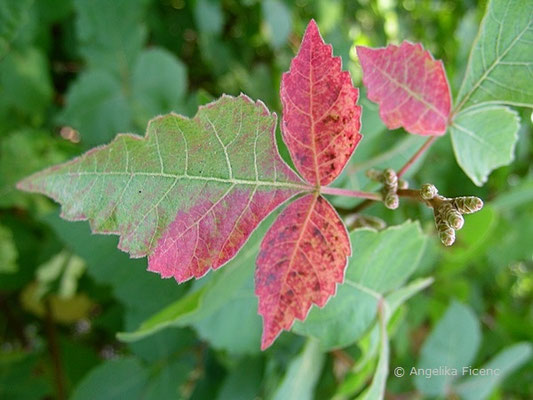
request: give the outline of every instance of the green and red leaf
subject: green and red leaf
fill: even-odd
[[[363,72],[363,82],[368,90],[367,94],[369,99],[379,104],[379,110],[381,118],[389,129],[395,129],[402,126],[410,133],[422,135],[443,135],[446,131],[451,108],[451,98],[449,86],[442,61],[435,60],[429,52],[424,50],[421,44],[414,44],[404,41],[400,46],[390,45],[385,48],[372,49],[362,46],[357,46],[357,52]]]
[[[325,45],[314,19],[308,25],[297,56],[292,60],[289,72],[283,74],[280,93],[283,108],[282,129],[283,138],[290,152],[293,161],[297,169],[307,182],[314,185],[328,185],[339,175],[362,137],[359,132],[361,109],[356,103],[359,95],[358,89],[353,87],[349,73],[342,70],[340,57],[333,57],[331,45]]]
[[[149,256],[149,270],[160,273],[162,277],[172,277],[181,282],[194,277],[201,277],[211,268],[219,268],[233,257],[262,220],[280,204],[296,194],[310,189],[280,158],[274,139],[276,116],[270,113],[261,102],[253,102],[243,94],[237,98],[226,96],[200,109],[192,120],[172,113],[150,121],[145,138],[128,134],[120,134],[108,145],[96,148],[67,163],[55,166],[33,175],[19,183],[18,187],[23,190],[42,193],[62,204],[62,216],[69,220],[89,220],[93,232],[120,235],[119,248],[135,257]]]
[[[256,281],[256,294],[259,299],[259,313],[263,318],[262,350],[269,347],[282,330],[289,330],[295,319],[305,319],[313,302],[322,308],[331,296],[335,294],[337,284],[342,283],[347,262],[347,257],[351,255],[350,241],[344,224],[334,209],[327,200],[317,194],[307,194],[290,204],[276,220],[263,239],[257,260]]]

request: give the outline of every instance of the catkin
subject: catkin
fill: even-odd
[[[459,197],[452,199],[452,204],[457,210],[463,214],[470,214],[479,211],[483,206],[483,202],[480,198],[473,196],[466,196],[462,197]]]

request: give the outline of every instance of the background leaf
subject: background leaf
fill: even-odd
[[[480,329],[478,321],[470,308],[459,303],[453,302],[424,343],[418,363],[416,368],[425,370],[449,368],[447,371],[456,370],[456,376],[452,372],[445,372],[434,374],[429,377],[418,373],[415,379],[416,386],[423,394],[434,396],[439,395],[443,396],[451,391],[455,381],[462,373],[462,368],[470,365],[476,355],[480,342]]]

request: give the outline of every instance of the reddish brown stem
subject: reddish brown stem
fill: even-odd
[[[437,138],[437,136],[431,136],[420,148],[405,164],[397,173],[398,178],[399,178],[404,175],[407,171],[418,159],[422,154],[424,154]]]
[[[360,191],[356,191],[347,189],[328,187],[320,187],[320,193],[325,194],[343,196],[361,198],[369,199],[378,201],[382,201],[382,196],[378,193]]]
[[[66,398],[64,376],[62,365],[60,352],[57,337],[56,327],[53,319],[52,312],[49,300],[45,300],[45,325],[48,347],[49,352],[52,360],[57,399],[60,400],[65,400]]]

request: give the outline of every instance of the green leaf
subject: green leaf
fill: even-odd
[[[514,158],[514,150],[518,137],[518,130],[520,126],[520,120],[516,112],[504,106],[487,105],[482,107],[469,109],[462,112],[455,117],[451,126],[451,135],[455,156],[462,169],[477,186],[482,186],[487,180],[489,175],[494,169],[511,163]]]
[[[389,371],[389,366],[390,348],[387,327],[388,316],[386,315],[387,311],[384,308],[379,314],[380,348],[379,358],[376,371],[375,372],[370,387],[357,399],[364,400],[380,400],[384,399],[385,395],[386,382]]]
[[[533,3],[529,0],[490,0],[477,37],[472,49],[464,79],[456,101],[456,112],[483,103],[494,103],[533,107],[533,88],[531,81],[533,74]]]
[[[458,384],[455,388],[455,392],[459,394],[463,400],[483,400],[489,397],[493,390],[510,374],[529,360],[533,354],[533,349],[531,343],[524,342],[509,347],[501,351],[493,358],[481,367],[480,370],[488,371],[488,375],[475,375],[470,376]]]
[[[325,359],[325,355],[321,350],[318,342],[309,338],[302,352],[290,362],[288,369],[283,380],[273,396],[273,400],[297,399],[302,400],[310,400],[314,398],[314,389],[318,381]]]
[[[221,33],[224,22],[224,16],[219,1],[213,0],[197,0],[194,10],[195,19],[199,30],[202,34],[213,35],[217,35]]]
[[[187,87],[187,80],[186,69],[183,63],[172,54],[163,49],[157,48],[152,48],[141,53],[136,62],[132,76],[132,87],[135,119],[137,126],[146,126],[147,122],[155,115],[168,113],[171,111],[179,112],[183,107],[184,99]]]
[[[87,148],[109,142],[118,132],[127,132],[131,130],[132,113],[129,104],[118,79],[106,71],[88,71],[81,74],[78,78],[69,88],[66,99],[66,106],[58,117],[59,122],[70,126],[79,131],[82,145]]]
[[[12,233],[6,226],[0,225],[0,274],[9,274],[17,272],[18,268],[16,261],[18,256],[18,252],[15,246]]]
[[[245,95],[237,97],[226,96],[200,109],[194,118],[190,119],[174,114],[158,117],[150,121],[145,138],[127,134],[118,135],[112,143],[92,150],[69,162],[46,169],[19,182],[18,189],[46,194],[62,205],[62,217],[68,220],[89,220],[93,233],[120,234],[119,248],[135,258],[149,255],[149,270],[160,273],[163,278],[173,277],[179,282],[203,276],[211,269],[217,269],[233,258],[261,221],[282,203],[298,193],[312,190],[281,159],[274,142],[275,115],[271,114],[261,102],[254,102]],[[185,248],[188,256],[178,255]]]
[[[91,67],[114,72],[117,77],[126,77],[129,73],[130,66],[134,63],[143,46],[146,39],[146,29],[142,23],[144,15],[146,0],[116,0],[112,1],[102,0],[75,0],[75,9],[78,17],[76,26],[81,53]],[[98,115],[93,110],[92,115]]]
[[[233,368],[229,372],[222,385],[216,400],[246,400],[260,398],[260,393],[259,391],[263,383],[263,366],[260,358],[246,358],[241,361]]]
[[[481,337],[479,322],[469,307],[456,302],[453,302],[424,343],[416,370],[440,369],[444,372],[431,375],[432,376],[416,373],[415,386],[423,393],[429,396],[443,396],[450,391],[455,380],[462,372],[462,368],[470,365],[476,354],[480,343]]]
[[[19,0],[15,1],[4,1],[0,2],[0,63],[9,51],[12,43],[16,38],[18,34],[25,26],[29,11],[33,3],[33,0]]]
[[[36,201],[35,196],[30,196],[16,189],[15,185],[18,180],[44,167],[64,161],[68,156],[73,154],[73,147],[68,143],[62,142],[52,137],[50,133],[39,130],[26,129],[15,131],[0,141],[0,207],[4,208],[18,206],[16,207],[26,208],[31,204]]]
[[[290,11],[283,1],[279,0],[266,0],[262,2],[262,10],[265,22],[266,22],[267,36],[272,44],[273,47],[277,49],[285,44],[292,28],[291,14]]]
[[[344,347],[354,342],[363,335],[375,320],[377,311],[377,304],[382,295],[395,289],[402,285],[415,270],[421,258],[425,244],[425,238],[418,223],[412,222],[407,222],[401,225],[389,228],[380,232],[369,229],[359,229],[352,232],[350,236],[352,244],[353,254],[346,271],[344,284],[340,285],[337,290],[337,294],[321,309],[313,307],[310,312],[305,322],[296,322],[292,331],[319,339],[321,345],[326,348]]]
[[[182,360],[177,360],[164,365],[157,374],[151,378],[142,397],[143,400],[181,399],[187,397],[182,393],[183,387],[187,384],[187,380],[192,378],[189,377],[193,371],[194,367],[193,363]]]
[[[75,389],[71,399],[76,400],[92,400],[96,398],[100,400],[109,400],[136,399],[140,398],[148,378],[148,373],[140,363],[134,357],[112,360],[108,361],[92,370]]]
[[[53,389],[48,379],[42,374],[35,374],[35,371],[42,365],[41,350],[38,348],[31,353],[19,352],[0,352],[0,398],[4,399],[15,400],[42,399],[48,397],[52,397]]]
[[[10,52],[0,63],[0,117],[3,126],[0,127],[0,133],[8,127],[15,128],[16,124],[12,127],[13,121],[23,121],[27,127],[38,126],[44,122],[46,112],[51,102],[53,94],[53,89],[49,69],[48,61],[42,51],[35,48],[26,48],[22,50]]]

